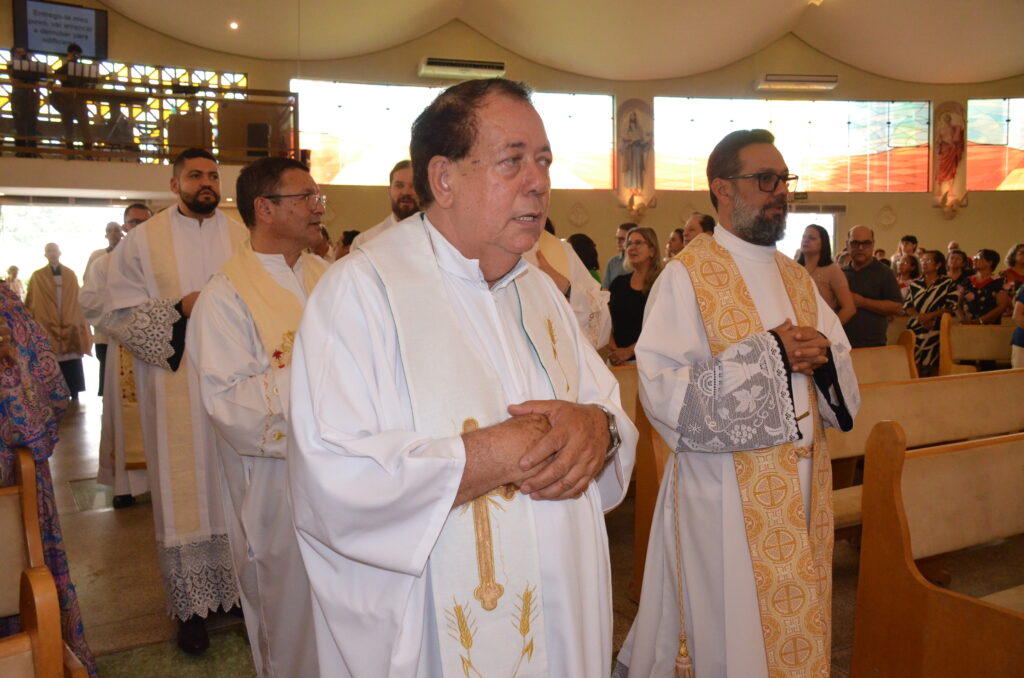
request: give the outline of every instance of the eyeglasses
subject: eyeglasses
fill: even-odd
[[[300,198],[304,199],[306,206],[310,209],[315,209],[317,205],[326,209],[327,202],[327,198],[324,194],[318,193],[299,193],[295,194],[287,194],[269,195],[261,196],[267,199],[277,200],[284,198]]]
[[[793,186],[799,179],[798,175],[790,174],[778,174],[771,172],[759,172],[723,177],[728,180],[741,179],[757,179],[759,191],[772,193],[776,190],[780,182],[784,183],[787,191],[792,190]]]
[[[857,241],[859,240],[848,240],[849,249],[870,247],[874,244],[874,240]]]
[[[626,242],[626,248],[637,247],[642,246],[647,244],[646,240],[634,240]]]

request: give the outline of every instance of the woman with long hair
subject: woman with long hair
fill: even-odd
[[[973,257],[975,272],[968,280],[968,284],[961,288],[960,316],[963,324],[999,324],[1003,314],[1010,304],[1010,297],[1004,289],[1004,279],[995,276],[994,272],[999,263],[999,254],[992,249],[982,249]]]
[[[841,323],[844,324],[857,312],[854,301],[846,276],[838,265],[832,262],[830,237],[826,229],[816,224],[811,224],[806,228],[801,241],[801,246],[797,258],[798,263],[805,267],[818,288],[821,297],[836,313]]]
[[[650,227],[635,227],[628,232],[625,252],[626,262],[631,271],[617,277],[609,286],[610,296],[609,306],[612,320],[609,361],[612,365],[621,365],[634,359],[634,348],[641,331],[645,305],[652,286],[663,267],[656,233]]]
[[[955,312],[958,302],[958,295],[956,286],[950,278],[946,276],[946,257],[936,249],[924,253],[920,260],[922,275],[919,279],[911,282],[910,290],[904,305],[905,312],[909,317],[907,328],[916,333],[915,358],[920,376],[932,376],[937,372],[938,358],[939,324],[942,314]]]
[[[920,277],[921,270],[918,258],[915,254],[910,254],[904,253],[896,260],[896,277],[900,290],[902,296],[905,302],[909,294],[911,282]]]
[[[1015,243],[1007,253],[1005,260],[1006,268],[1002,272],[1001,276],[1005,282],[1004,288],[1012,300],[1015,296],[1017,291],[1024,283],[1024,243]]]

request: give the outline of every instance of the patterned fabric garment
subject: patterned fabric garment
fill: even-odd
[[[31,450],[36,463],[36,476],[41,528],[45,562],[55,578],[61,611],[62,634],[65,641],[86,667],[91,677],[98,676],[94,660],[86,642],[76,592],[71,580],[64,548],[48,462],[58,438],[59,422],[66,408],[69,394],[55,357],[41,328],[29,315],[15,293],[5,286],[0,286],[0,315],[11,332],[11,338],[18,352],[14,360],[0,358],[0,486],[13,483],[14,446],[24,446]],[[0,637],[20,632],[19,616],[0,618]]]
[[[997,307],[997,294],[1002,290],[1005,283],[1002,278],[991,278],[979,286],[972,277],[966,284],[960,288],[960,294],[968,319],[977,320]]]
[[[940,310],[955,312],[959,297],[957,289],[952,280],[945,276],[941,276],[930,286],[922,279],[913,281],[904,308],[914,308],[920,313],[929,313]],[[921,366],[931,366],[938,363],[939,324],[940,318],[935,318],[930,329],[926,329],[916,317],[909,320],[906,326],[916,334],[915,351],[915,362]]]

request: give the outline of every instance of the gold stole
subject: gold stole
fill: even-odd
[[[177,371],[161,371],[164,396],[163,404],[166,427],[168,485],[170,489],[168,506],[173,516],[171,521],[175,535],[185,535],[201,531],[202,520],[197,489],[188,363],[187,353],[183,356]],[[159,299],[176,300],[183,297],[175,251],[172,223],[172,215],[177,206],[173,205],[151,218],[145,225],[149,258]],[[248,237],[247,228],[223,216],[227,226],[232,249]]]
[[[117,382],[124,448],[125,470],[143,470],[147,468],[145,459],[144,446],[139,409],[136,392],[136,384],[132,357],[129,351],[119,343],[111,341],[111,345],[116,346],[118,363],[118,378]],[[116,454],[112,449],[111,454]]]
[[[247,307],[252,317],[262,344],[274,369],[283,369],[290,364],[295,334],[303,312],[303,304],[294,294],[279,284],[266,270],[253,251],[250,240],[246,240],[237,247],[231,257],[220,270],[231,282]],[[327,268],[324,262],[313,255],[301,253],[304,290],[308,296]]]
[[[831,467],[816,403],[813,382],[808,378],[809,404],[815,429],[813,449],[811,519],[808,530],[797,467],[798,457],[807,456],[807,448],[790,443],[763,449],[733,453],[760,612],[769,676],[828,678],[830,672],[832,556],[834,538],[831,493]],[[689,273],[713,356],[717,356],[728,347],[764,329],[743,277],[729,252],[710,236],[700,235],[677,256]],[[817,313],[814,283],[801,265],[777,252],[775,256],[788,296],[797,314],[796,324],[816,327]]]
[[[532,500],[510,487],[502,487],[452,510],[430,556],[430,575],[444,676],[515,676],[525,678],[548,676],[541,586]],[[470,343],[451,306],[423,219],[401,222],[361,248],[383,281],[399,338],[400,351],[417,430],[436,438],[456,435],[508,419],[502,388],[489,364]],[[579,375],[575,344],[563,335],[558,306],[540,269],[531,268],[513,283],[520,300],[523,327],[549,379],[556,399],[577,400]]]

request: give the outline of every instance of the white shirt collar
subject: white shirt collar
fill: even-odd
[[[506,286],[527,270],[528,266],[521,256],[513,268],[491,286],[487,282],[480,268],[479,259],[469,259],[462,255],[431,223],[424,213],[419,213],[425,226],[440,268],[448,273],[472,283],[496,291]]]
[[[744,240],[719,224],[714,231],[714,237],[716,241],[733,255],[756,261],[773,261],[777,250],[775,246],[766,246],[754,244]]]

